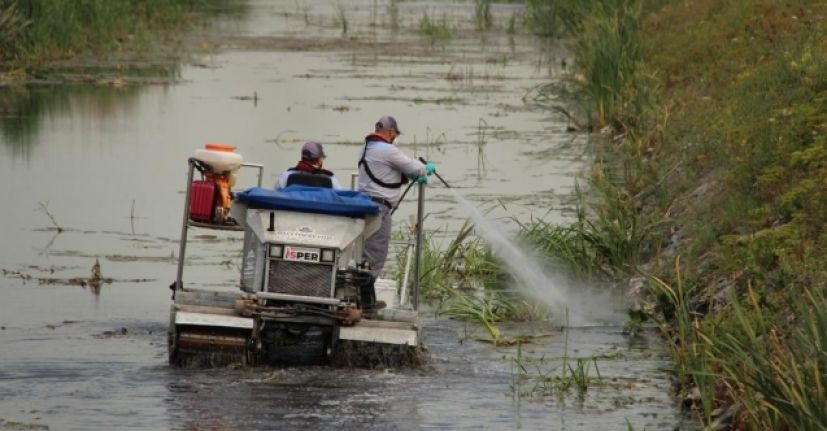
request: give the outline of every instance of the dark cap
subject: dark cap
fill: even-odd
[[[398,127],[397,123],[394,117],[390,116],[383,116],[377,121],[376,126],[376,130],[384,130],[391,129],[395,130],[397,134],[402,134]]]
[[[323,147],[320,143],[312,141],[307,141],[302,147],[301,154],[303,160],[312,160],[320,158],[325,158],[326,156],[324,152]]]

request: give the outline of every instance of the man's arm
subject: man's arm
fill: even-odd
[[[420,162],[405,155],[400,149],[393,147],[393,149],[389,151],[387,160],[390,165],[401,172],[410,177],[423,176],[427,174],[425,165]]]

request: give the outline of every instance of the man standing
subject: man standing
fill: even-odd
[[[373,235],[365,240],[363,258],[370,264],[372,279],[378,278],[384,266],[388,251],[392,225],[390,211],[397,203],[401,197],[403,184],[407,183],[409,179],[424,184],[428,183],[427,176],[436,172],[436,166],[430,163],[424,164],[405,155],[394,143],[397,136],[401,134],[394,118],[390,116],[382,116],[375,125],[375,132],[365,137],[365,145],[362,150],[358,164],[359,170],[358,188],[380,206],[382,219],[381,226]]]
[[[281,189],[295,183],[305,185],[340,189],[342,188],[332,172],[323,168],[323,162],[326,157],[322,146],[319,142],[308,141],[302,146],[301,153],[301,159],[296,166],[288,169],[279,176],[275,189]]]

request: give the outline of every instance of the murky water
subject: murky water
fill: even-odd
[[[621,334],[623,304],[607,311],[601,325],[571,329],[568,353],[578,356],[602,355],[599,369],[609,384],[595,386],[583,397],[513,397],[513,348],[497,348],[465,338],[466,329],[460,322],[426,319],[424,336],[432,358],[426,369],[383,372],[323,368],[176,370],[165,364],[170,282],[174,279],[187,156],[206,142],[233,143],[248,161],[265,164],[265,184],[273,184],[278,173],[296,162],[300,144],[308,138],[324,142],[329,165],[346,183],[357,159],[358,144],[379,116],[390,113],[399,120],[405,150],[436,162],[443,176],[493,217],[564,219],[575,176],[583,167],[585,137],[564,132],[566,124],[531,101],[537,87],[557,78],[564,52],[526,35],[509,36],[502,28],[522,12],[517,4],[493,5],[496,32],[473,32],[474,3],[404,1],[394,13],[387,2],[363,0],[349,2],[250,0],[206,29],[193,60],[169,72],[174,82],[124,87],[105,85],[0,88],[0,197],[4,203],[0,220],[0,412],[0,429],[47,426],[51,429],[471,429],[626,429],[626,419],[640,429],[668,429],[684,423],[668,394],[668,362],[656,338],[629,339]],[[231,290],[238,277],[239,238],[231,234],[192,230],[185,283]],[[428,190],[428,229],[450,231],[463,221],[449,192],[434,186]],[[512,333],[540,332],[546,335],[524,349],[527,356],[560,357],[564,341],[556,329],[514,326]],[[424,13],[454,29],[451,40],[433,42],[415,32]],[[112,282],[97,289],[53,282],[88,275],[96,259]],[[416,210],[413,202],[402,206],[396,220],[403,221]],[[348,22],[348,34],[342,35],[342,15]],[[253,184],[249,174],[239,182]]]

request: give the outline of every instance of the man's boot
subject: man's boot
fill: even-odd
[[[362,286],[360,290],[360,297],[362,316],[367,319],[375,319],[377,308],[375,290],[375,277],[371,277],[370,281]]]

